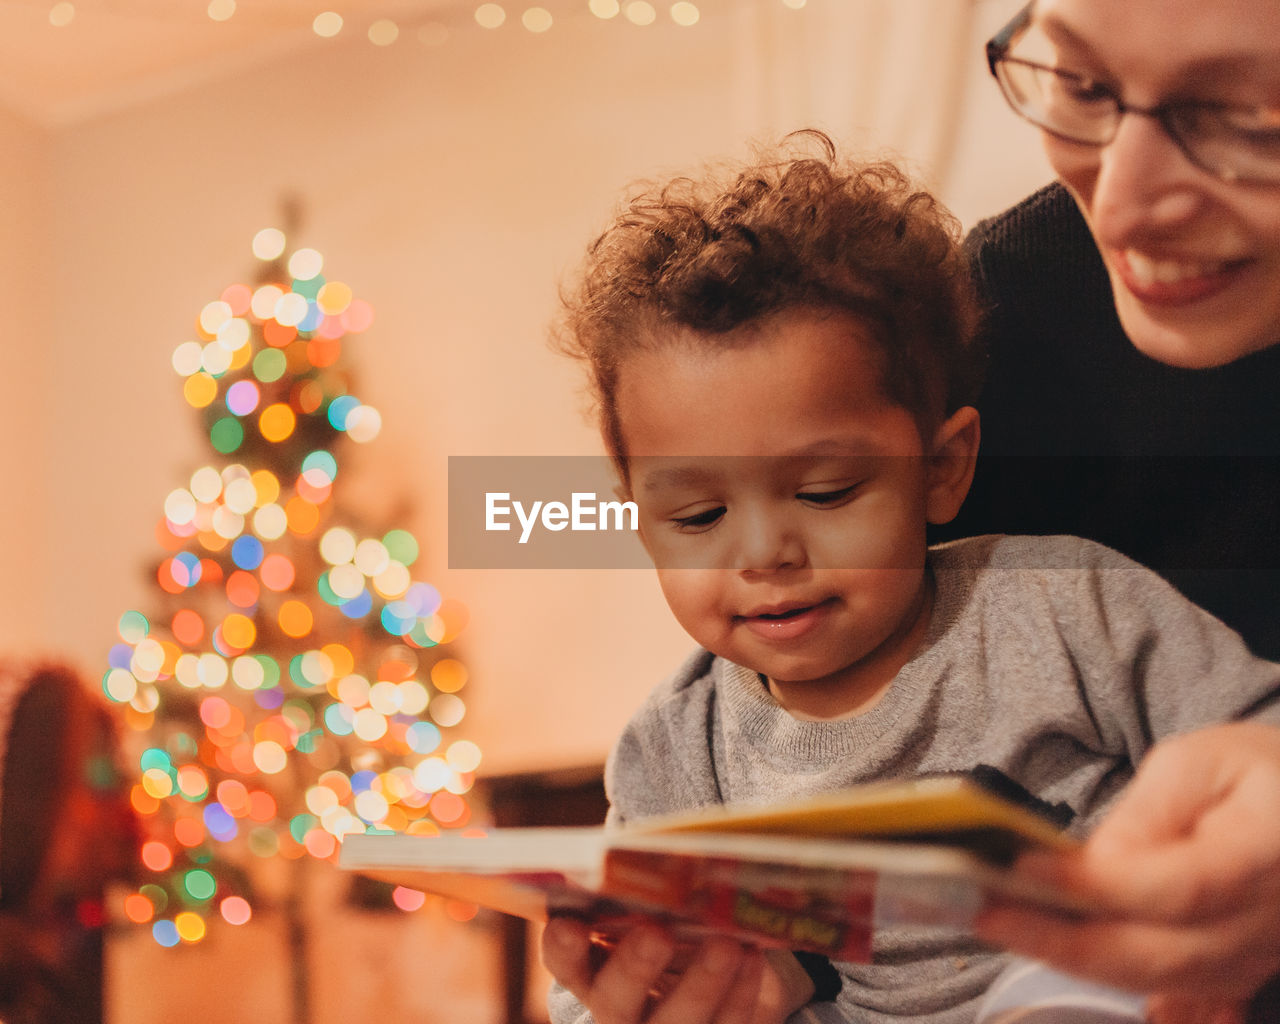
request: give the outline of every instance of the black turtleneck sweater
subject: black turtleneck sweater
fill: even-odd
[[[1065,189],[1055,183],[1000,216],[977,224],[966,242],[987,308],[988,374],[979,405],[982,416],[982,452],[973,490],[956,522],[937,532],[939,538],[991,532],[1076,534],[1102,542],[1157,570],[1191,598],[1240,631],[1258,655],[1280,659],[1280,345],[1219,368],[1187,371],[1145,357],[1128,341],[1117,318],[1105,269],[1078,208]]]

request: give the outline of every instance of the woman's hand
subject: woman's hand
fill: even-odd
[[[1179,1007],[1219,1005],[1230,1020],[1227,1008],[1249,999],[1280,967],[1280,729],[1256,723],[1236,723],[1209,727],[1158,743],[1141,765],[1130,787],[1079,852],[1068,856],[1030,855],[1019,862],[1017,870],[1075,893],[1100,909],[1099,916],[1071,920],[1020,906],[1002,905],[984,912],[977,929],[983,939],[1074,973],[1137,991],[1158,992],[1156,1020],[1174,1021],[1183,1015]]]
[[[780,1024],[812,996],[812,982],[789,954],[764,954],[726,938],[711,937],[692,949],[683,952],[666,932],[651,924],[641,924],[629,930],[601,962],[585,922],[560,917],[549,922],[542,937],[543,964],[590,1012],[598,1024]]]

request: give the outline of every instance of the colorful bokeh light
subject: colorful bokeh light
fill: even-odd
[[[343,361],[346,340],[371,328],[374,311],[343,282],[324,278],[325,261],[317,249],[289,249],[283,232],[266,228],[253,238],[253,253],[264,265],[255,283],[234,282],[200,309],[169,360],[183,381],[182,394],[203,424],[209,460],[166,495],[157,531],[160,552],[152,568],[157,614],[124,613],[102,677],[102,691],[144,742],[130,799],[148,832],[140,850],[143,884],[123,897],[123,918],[149,928],[156,943],[169,947],[201,942],[212,927],[249,924],[254,915],[253,864],[262,858],[335,859],[342,837],[375,828],[430,834],[467,825],[472,814],[465,798],[481,761],[479,747],[445,734],[463,719],[467,670],[451,644],[467,621],[464,609],[412,574],[421,552],[414,534],[398,526],[371,531],[343,510],[341,461],[347,441],[370,442],[381,432],[381,415],[357,396]],[[405,911],[422,906],[422,894],[402,888],[387,898]]]

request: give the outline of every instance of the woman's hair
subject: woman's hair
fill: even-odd
[[[913,413],[922,427],[975,400],[980,374],[974,345],[977,311],[966,262],[958,247],[959,223],[929,194],[913,185],[898,167],[886,162],[855,163],[839,160],[832,142],[824,133],[797,132],[765,158],[697,179],[681,177],[663,185],[643,184],[608,228],[591,244],[577,284],[563,295],[563,312],[552,338],[556,347],[586,363],[605,444],[620,464],[626,457],[616,403],[619,370],[630,354],[669,343],[675,332],[691,333],[707,345],[728,344],[727,332],[785,310],[802,308],[849,313],[867,326],[883,354],[883,386],[888,396]]]

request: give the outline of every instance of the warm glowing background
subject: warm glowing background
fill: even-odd
[[[260,228],[281,223],[283,200],[295,197],[304,215],[290,246],[315,246],[326,255],[326,275],[346,281],[377,310],[374,326],[347,344],[361,396],[383,413],[382,436],[345,457],[363,506],[414,529],[424,552],[414,572],[472,610],[462,650],[472,675],[463,733],[485,752],[480,774],[596,762],[643,695],[688,648],[648,572],[450,571],[444,559],[447,456],[595,453],[598,439],[584,417],[576,370],[544,344],[558,286],[629,180],[684,170],[807,125],[825,128],[849,150],[902,156],[969,225],[1049,180],[1032,131],[1009,115],[987,75],[981,44],[1021,3],[998,0],[702,0],[696,25],[679,25],[662,2],[651,25],[590,15],[586,0],[542,0],[554,23],[545,32],[512,3],[501,28],[481,28],[470,4],[431,0],[346,3],[343,30],[323,39],[311,27],[323,3],[279,0],[211,22],[201,1],[82,2],[67,25],[50,25],[51,2],[7,2],[0,14],[0,239],[0,308],[4,308],[5,431],[0,447],[1,651],[69,656],[92,681],[101,676],[120,612],[153,601],[148,574],[162,501],[208,454],[169,358],[204,304],[254,268],[249,242]],[[494,1011],[467,936],[441,944],[418,938],[368,956],[374,985],[343,997],[329,975],[326,1014],[352,1021],[377,997],[412,1020],[482,1021]],[[474,986],[445,982],[456,1003],[387,987],[424,969],[428,946],[440,971],[460,970]],[[260,971],[234,991],[259,1009],[281,998],[278,979]],[[346,957],[370,924],[335,910]],[[268,937],[239,940],[245,963],[280,956]],[[231,1001],[225,1020],[254,1019]],[[149,1024],[136,1006],[118,1019]],[[139,946],[129,964],[157,956]]]

